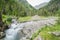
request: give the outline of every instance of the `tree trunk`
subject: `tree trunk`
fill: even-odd
[[[0,11],[0,19],[2,22],[2,13]]]
[[[2,11],[0,11],[0,31],[2,31],[3,24],[2,17]]]
[[[2,12],[0,10],[0,28],[2,25]]]
[[[1,21],[3,20],[2,17],[3,12],[4,8],[1,12],[0,10],[0,31],[4,32],[7,28],[8,30],[8,24],[7,26],[6,22]]]

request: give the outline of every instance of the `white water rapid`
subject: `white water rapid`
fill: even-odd
[[[6,30],[6,36],[4,40],[19,40],[20,39],[19,35],[20,36],[18,32],[18,31],[24,27],[21,25],[24,25],[24,23],[22,24],[16,22],[18,21],[13,20],[15,21],[11,24],[10,29]]]

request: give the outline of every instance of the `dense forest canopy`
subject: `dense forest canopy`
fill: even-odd
[[[29,4],[28,3],[26,0],[0,0],[0,13],[4,14],[5,15],[20,16],[18,17],[31,16],[35,15],[46,16],[50,16],[55,15],[53,16],[58,15],[60,15],[59,13],[60,9],[60,4],[59,6],[60,2],[59,3],[60,0],[56,0],[58,1],[54,0],[52,0],[48,3],[49,4],[43,7],[38,10],[35,9]]]
[[[51,14],[49,15],[52,15],[59,16],[60,14],[58,13],[60,9],[60,4],[59,6],[60,2],[59,3],[60,0],[51,0],[46,7],[42,8],[45,9]]]

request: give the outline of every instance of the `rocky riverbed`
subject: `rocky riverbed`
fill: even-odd
[[[4,40],[29,40],[32,36],[32,35],[35,31],[44,27],[46,26],[44,25],[49,25],[47,26],[54,25],[56,22],[56,18],[54,17],[50,18],[49,16],[49,18],[45,18],[40,20],[33,21],[22,23],[18,23],[16,22],[11,24],[10,30],[9,28],[6,32],[6,38],[5,36]],[[1,38],[1,40],[2,40],[2,39]]]
[[[32,35],[35,31],[44,27],[46,26],[44,25],[49,25],[47,26],[54,25],[56,23],[56,19],[54,18],[49,18],[42,20],[38,21],[34,21],[26,22],[22,30],[19,31],[21,34],[22,35],[24,36],[19,40],[29,40],[32,36]]]

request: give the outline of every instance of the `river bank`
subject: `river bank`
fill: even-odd
[[[33,33],[37,30],[42,28],[46,25],[54,25],[56,22],[56,18],[52,17],[54,18],[48,18],[38,21],[40,20],[36,21],[32,21],[23,23],[12,23],[11,27],[9,27],[11,28],[6,31],[6,36],[4,40],[29,40],[32,36]]]

